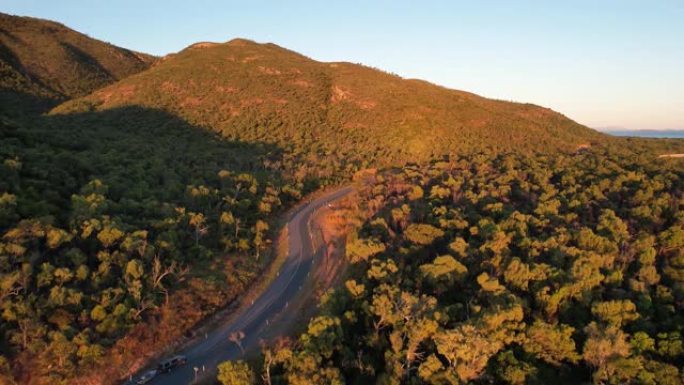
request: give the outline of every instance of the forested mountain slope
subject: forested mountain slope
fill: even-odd
[[[166,110],[192,123],[220,133],[223,137],[244,140],[258,140],[273,143],[292,153],[315,157],[319,169],[339,168],[335,163],[343,163],[345,169],[428,160],[431,156],[451,152],[465,152],[484,147],[515,150],[574,151],[580,144],[602,140],[604,136],[548,109],[532,105],[486,99],[470,93],[448,89],[418,80],[408,80],[364,66],[347,63],[321,63],[272,44],[259,44],[245,40],[237,39],[224,44],[202,43],[191,46],[177,54],[168,56],[152,68],[85,97],[67,103],[54,110],[59,113],[79,112],[91,109],[102,110],[128,105],[135,105]]]
[[[7,112],[10,108],[27,109],[27,102],[42,102],[48,105],[71,98],[87,94],[101,87],[148,68],[154,60],[152,56],[138,53],[91,38],[53,21],[8,15],[0,13],[0,95],[3,105],[0,112]]]

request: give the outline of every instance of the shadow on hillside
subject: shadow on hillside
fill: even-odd
[[[80,64],[89,69],[93,73],[97,74],[104,75],[109,81],[116,80],[115,76],[106,69],[97,59],[75,45],[71,44],[67,42],[58,42],[64,49],[72,58],[75,62]]]
[[[10,68],[3,69],[1,76],[6,77],[0,80],[0,116],[4,115],[14,119],[46,112],[60,102],[56,97],[59,93],[44,84],[38,79],[31,77],[24,69],[22,63],[12,50],[0,42],[0,63]],[[21,91],[22,87],[32,87],[37,90],[43,90],[44,94],[42,96]],[[21,44],[21,41],[12,34],[0,28],[0,34],[3,34],[7,38]],[[51,94],[55,97],[49,97]]]
[[[29,118],[46,112],[57,105],[60,101],[56,99],[46,97],[42,97],[26,93],[19,92],[12,90],[0,88],[0,116],[4,116],[13,119],[25,120]]]
[[[18,157],[22,159],[23,180],[31,185],[22,187],[40,194],[35,198],[48,200],[51,207],[45,214],[54,214],[60,211],[55,209],[69,204],[70,197],[93,179],[101,179],[108,187],[108,197],[116,202],[122,200],[140,202],[153,201],[174,203],[183,198],[188,185],[220,186],[218,172],[225,169],[234,173],[247,172],[255,175],[259,178],[280,179],[279,172],[264,168],[264,160],[279,160],[282,156],[281,149],[273,145],[256,142],[249,143],[222,138],[204,128],[196,126],[164,111],[139,107],[126,107],[115,109],[71,114],[34,116],[30,122],[24,123],[13,139],[24,143],[16,148]],[[11,148],[2,151],[13,152]]]

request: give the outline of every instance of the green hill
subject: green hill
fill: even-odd
[[[198,43],[164,59],[150,69],[58,107],[54,112],[63,113],[103,110],[129,105],[166,110],[192,123],[213,130],[228,138],[250,141],[258,140],[276,144],[291,152],[318,156],[317,167],[327,169],[330,162],[347,164],[341,169],[354,169],[415,161],[425,161],[436,155],[452,152],[467,152],[485,147],[510,150],[557,150],[574,151],[580,144],[602,140],[604,136],[548,109],[532,105],[486,99],[470,93],[448,89],[423,81],[406,79],[364,66],[347,63],[322,63],[272,44],[258,44],[247,40],[237,39],[224,44]]]
[[[51,104],[71,98],[85,95],[99,88],[145,69],[154,61],[154,57],[124,49],[89,37],[55,22],[34,18],[14,16],[0,13],[0,100],[3,106],[1,112]]]

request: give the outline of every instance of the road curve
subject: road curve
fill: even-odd
[[[326,194],[308,203],[292,214],[288,224],[288,241],[289,249],[287,258],[281,267],[277,276],[267,289],[257,298],[251,306],[239,310],[240,313],[231,317],[229,322],[219,326],[202,338],[176,353],[187,356],[188,364],[169,373],[160,374],[147,384],[156,385],[187,385],[204,376],[215,376],[215,369],[218,363],[227,360],[240,358],[243,354],[239,347],[228,339],[230,334],[241,331],[245,336],[242,343],[245,352],[259,347],[260,338],[270,329],[271,321],[287,310],[287,305],[311,294],[300,291],[309,274],[315,261],[315,255],[308,227],[308,223],[312,214],[316,209],[341,198],[353,190],[350,186]]]

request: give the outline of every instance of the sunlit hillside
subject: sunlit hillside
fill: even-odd
[[[351,162],[358,168],[412,161],[424,161],[435,155],[450,152],[465,152],[481,148],[574,151],[580,144],[602,140],[603,135],[578,124],[552,110],[532,105],[490,100],[466,92],[451,90],[422,81],[406,79],[364,66],[347,63],[321,63],[272,44],[261,44],[239,39],[224,44],[202,43],[191,46],[177,54],[166,57],[150,69],[57,108],[54,112],[63,113],[102,110],[129,105],[162,109],[232,139],[265,141],[276,144],[287,150]]]

